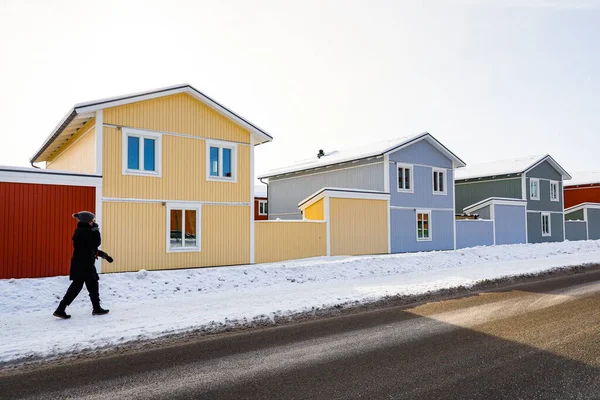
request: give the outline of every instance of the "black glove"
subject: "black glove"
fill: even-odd
[[[98,250],[97,252],[98,256],[104,259],[108,262],[111,263],[114,261],[113,258],[106,253],[101,250]]]
[[[99,230],[99,225],[97,223],[93,222],[91,225],[92,229],[90,229],[94,232],[100,231]]]

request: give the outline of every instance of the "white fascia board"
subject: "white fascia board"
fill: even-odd
[[[39,172],[11,170],[4,170],[0,169],[0,182],[20,183],[39,184],[76,186],[99,187],[102,183],[102,176],[57,173]]]
[[[595,203],[585,202],[587,203],[582,203],[568,208],[564,210],[564,214],[569,213],[584,209],[600,209],[600,203]]]
[[[428,132],[421,133],[422,134],[410,139],[405,143],[399,145],[387,150],[382,154],[388,155],[397,151],[401,150],[414,144],[422,140],[425,140],[433,146],[439,151],[447,156],[453,163],[453,168],[458,168],[465,167],[467,163],[465,163],[444,146]]]
[[[525,170],[524,173],[527,173],[545,161],[547,161],[552,165],[555,170],[561,174],[563,180],[567,180],[572,179],[571,175],[568,174],[566,170],[559,165],[551,156],[547,154],[540,159]]]
[[[385,192],[369,190],[350,189],[342,188],[323,188],[304,199],[298,204],[298,209],[303,210],[325,197],[342,198],[368,199],[377,200],[389,200],[390,194]]]
[[[492,205],[505,205],[518,206],[522,206],[527,207],[527,200],[520,199],[506,198],[497,198],[493,197],[489,198],[483,200],[479,202],[463,208],[463,212],[472,212],[485,207]]]
[[[219,113],[232,120],[252,133],[256,136],[261,139],[258,144],[271,141],[272,137],[264,132],[256,125],[245,120],[240,117],[192,87],[188,85],[184,86],[178,86],[170,88],[154,90],[150,93],[125,96],[117,98],[86,103],[82,103],[74,108],[78,114],[85,113],[94,112],[99,110],[153,99],[181,93],[187,93]]]

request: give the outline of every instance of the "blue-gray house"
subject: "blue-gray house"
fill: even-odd
[[[508,160],[497,161],[472,165],[457,172],[456,181],[456,213],[477,213],[483,218],[494,218],[496,227],[502,226],[504,234],[502,243],[496,240],[494,244],[513,243],[519,230],[525,230],[526,234],[524,238],[526,243],[557,242],[565,240],[563,181],[572,178],[550,155],[538,155]],[[490,200],[494,200],[495,206],[490,208]],[[495,211],[495,215],[490,215]]]
[[[464,167],[465,163],[429,133],[425,132],[415,136],[380,142],[348,150],[328,152],[317,150],[314,157],[285,167],[273,170],[258,177],[268,180],[269,219],[303,219],[297,204],[312,194],[326,187],[358,189],[390,193],[390,245],[392,253],[455,249],[454,198],[454,172],[456,168]]]

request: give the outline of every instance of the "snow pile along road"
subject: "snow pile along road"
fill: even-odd
[[[0,363],[12,361],[48,357],[195,330],[212,331],[226,327],[327,308],[346,303],[366,303],[396,295],[415,295],[446,288],[472,285],[483,280],[526,274],[534,274],[557,268],[600,262],[600,241],[586,241],[525,245],[483,247],[453,251],[373,256],[324,258],[259,265],[185,270],[125,273],[101,275],[100,294],[104,307],[112,310],[107,316],[92,316],[90,302],[85,289],[66,311],[74,316],[69,320],[56,319],[51,315],[70,283],[67,276],[38,279],[0,280]]]

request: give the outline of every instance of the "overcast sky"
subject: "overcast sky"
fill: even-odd
[[[314,155],[318,149],[330,150],[429,131],[468,164],[549,152],[566,170],[600,169],[600,0],[540,0],[356,1],[148,1],[0,1],[0,165],[29,166],[28,160],[74,103],[187,82],[274,135],[274,142],[256,147],[256,174]]]

